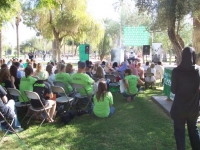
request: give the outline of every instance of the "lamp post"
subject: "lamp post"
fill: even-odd
[[[21,19],[19,15],[18,15],[15,20],[16,27],[16,31],[17,45],[17,57],[19,58],[20,57],[20,53],[19,40],[19,24],[21,21]]]

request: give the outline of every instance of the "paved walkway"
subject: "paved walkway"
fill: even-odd
[[[164,112],[166,112],[170,117],[170,112],[169,114],[173,101],[167,98],[167,96],[152,96],[152,100],[162,108]],[[198,123],[200,123],[200,116],[198,119]]]

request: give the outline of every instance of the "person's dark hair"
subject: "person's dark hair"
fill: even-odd
[[[89,61],[89,66],[92,66],[92,61]]]
[[[107,85],[105,81],[100,81],[102,82],[99,82],[98,86],[98,90],[96,94],[97,101],[101,101],[100,100],[101,97],[103,102],[104,101],[104,97],[107,92]]]
[[[19,62],[20,64],[22,61],[22,59],[20,59]]]
[[[10,80],[10,73],[8,69],[6,68],[5,68],[1,70],[0,73],[0,83],[1,83],[5,80]]]
[[[60,71],[64,70],[65,66],[63,63],[60,63],[59,67],[58,65],[58,72],[62,72]]]
[[[91,65],[90,64],[89,60],[87,60],[85,61],[86,65],[87,66]]]
[[[53,61],[51,62],[50,62],[53,67],[55,64]]]
[[[32,74],[33,72],[33,71],[32,67],[28,65],[25,69],[24,72],[25,72],[25,76],[26,78]]]
[[[129,75],[133,74],[132,73],[131,69],[126,69],[125,72],[126,73]]]
[[[112,68],[118,67],[118,63],[116,62],[114,62],[112,66]]]
[[[101,65],[105,65],[106,62],[104,61],[102,61]]]
[[[162,64],[159,60],[158,63],[158,65],[161,65]]]
[[[71,74],[73,71],[73,65],[70,63],[69,63],[66,65],[65,72]]]
[[[7,64],[2,64],[1,67],[1,69],[8,69],[8,68]]]
[[[19,68],[20,64],[19,62],[14,62],[13,64],[18,68]]]
[[[50,64],[46,66],[46,70],[50,76],[52,74],[52,70],[53,66]]]
[[[149,62],[146,62],[146,66],[149,66]]]
[[[18,70],[16,66],[14,65],[13,64],[10,68],[10,75],[14,77],[15,78],[17,78],[17,70]]]

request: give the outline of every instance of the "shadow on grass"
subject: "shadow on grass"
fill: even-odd
[[[153,150],[157,149],[160,150],[175,150],[175,143],[173,133],[172,120],[149,98],[153,95],[162,95],[162,90],[158,89],[154,90],[147,90],[143,93],[141,93],[137,96],[135,100],[128,103],[126,102],[124,97],[120,94],[114,94],[114,107],[117,109],[114,115],[108,118],[98,118],[94,116],[90,115],[84,115],[80,117],[75,117],[69,124],[65,126],[58,122],[51,124],[45,123],[38,129],[39,122],[31,122],[29,126],[26,130],[19,134],[22,138],[22,140],[18,140],[14,135],[8,136],[0,146],[1,149],[47,149],[51,149],[90,150],[100,149],[103,150],[120,150],[124,149],[129,150],[146,150],[144,149]]]

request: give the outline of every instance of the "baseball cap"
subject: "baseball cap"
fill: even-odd
[[[86,67],[86,66],[85,62],[79,62],[78,67],[78,68],[83,69]]]
[[[39,72],[37,76],[38,76],[39,80],[47,80],[49,76],[48,72],[46,71],[42,71],[40,72]]]

